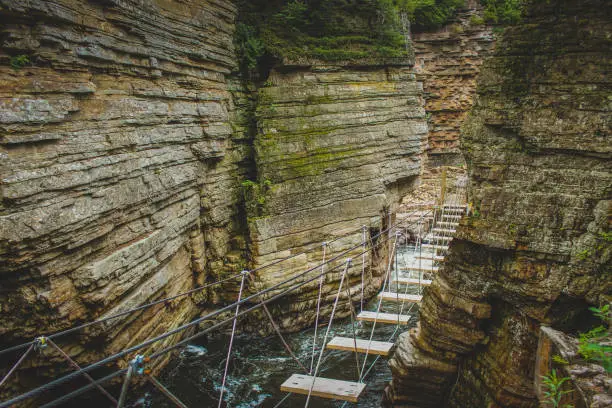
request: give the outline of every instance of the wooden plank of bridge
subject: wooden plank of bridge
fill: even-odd
[[[444,256],[430,256],[424,255],[426,256],[417,256],[416,259],[426,260],[433,261],[431,260],[438,261],[442,261],[445,259]]]
[[[456,229],[442,228],[433,228],[432,230],[433,232],[442,233],[450,233],[452,234],[456,232]]]
[[[392,324],[396,324],[407,325],[410,319],[410,317],[406,315],[401,315],[390,313],[378,313],[371,311],[363,311],[357,315],[357,320],[363,321],[383,323]]]
[[[325,378],[321,377],[317,377],[314,382],[314,386],[311,395],[331,399],[337,399],[352,402],[358,402],[359,397],[366,387],[365,383],[352,382]],[[281,385],[281,391],[286,392],[308,395],[313,380],[313,376],[298,374],[294,374]]]
[[[430,286],[432,282],[432,280],[413,278],[403,278],[401,277],[393,280],[394,283],[402,284],[419,285],[426,286]]]
[[[463,215],[453,214],[443,214],[442,217],[442,219],[460,219],[462,216]]]
[[[463,213],[465,210],[465,208],[456,208],[452,207],[444,206],[442,210],[443,211],[446,213]]]
[[[440,221],[435,224],[437,225],[451,227],[455,227],[459,225],[459,222],[457,221]],[[435,227],[434,230],[436,229]]]
[[[422,247],[426,249],[446,250],[448,250],[449,247],[445,245],[438,245],[426,244],[422,244]]]
[[[440,267],[434,266],[423,266],[421,267],[401,267],[400,270],[403,271],[427,272],[431,272],[433,273],[438,272],[439,268]]]
[[[453,239],[453,237],[451,236],[443,236],[435,235],[430,237],[431,240],[440,241],[448,241]]]
[[[384,300],[398,302],[402,302],[419,303],[423,297],[421,295],[405,294],[401,293],[389,292],[382,292],[377,295]]]
[[[374,340],[371,341],[363,339],[355,339],[347,337],[341,337],[337,336],[327,343],[326,348],[330,349],[341,350],[378,355],[387,356],[390,354],[391,350],[394,346],[394,343]]]

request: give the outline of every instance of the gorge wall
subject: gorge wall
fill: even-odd
[[[439,29],[412,33],[412,39],[415,50],[415,70],[418,80],[424,84],[425,106],[428,115],[429,139],[427,153],[432,162],[458,164],[463,162],[459,148],[460,127],[472,106],[476,85],[476,79],[484,59],[492,52],[495,42],[495,37],[491,26],[485,25],[482,16],[482,6],[476,1],[469,1],[464,9],[459,10],[450,22]]]
[[[609,77],[611,14],[605,1],[558,0],[531,4],[521,25],[506,28],[493,56],[486,61],[481,71],[475,105],[465,125],[460,146],[467,160],[470,179],[469,196],[475,210],[471,217],[463,219],[444,266],[423,298],[419,328],[400,336],[398,350],[390,362],[394,377],[386,392],[387,400],[396,407],[538,407],[533,385],[539,326],[544,323],[562,330],[582,327],[588,305],[599,305],[610,301],[610,224],[611,204],[610,81]]]
[[[231,73],[236,65],[232,46],[236,7],[229,1],[175,1],[17,1],[1,1],[2,47],[0,74],[0,145],[2,200],[0,210],[0,334],[4,346],[63,329],[190,289],[223,273],[214,263],[227,263],[227,254],[240,247],[237,203],[241,193],[236,182],[247,171],[242,164],[248,152],[243,133],[233,131],[230,125],[233,107]],[[182,298],[165,308],[162,304],[146,311],[110,321],[103,330],[61,341],[68,353],[84,362],[111,353],[177,326],[201,313],[195,302],[208,300],[205,293],[197,298]],[[22,384],[36,378],[31,366],[49,363],[49,359],[29,359],[18,375]],[[23,67],[14,66],[17,57],[29,60]]]
[[[332,254],[362,241],[362,224],[374,234],[387,224],[400,196],[417,182],[427,135],[421,88],[410,68],[412,60],[390,64],[321,64],[277,67],[259,91],[238,75],[233,43],[237,9],[233,1],[47,0],[0,0],[1,41],[0,64],[0,167],[2,199],[0,209],[0,347],[8,346],[176,294],[255,266],[299,252],[323,240],[345,235],[331,244]],[[176,327],[201,314],[235,300],[239,281],[110,321],[104,328],[62,339],[60,346],[78,362],[89,362]],[[320,260],[320,251],[297,257],[283,267],[260,272],[257,279],[266,286]],[[306,288],[283,313],[282,328],[293,331],[315,317],[300,312],[312,298],[311,288]],[[11,386],[29,388],[40,380],[40,367],[59,362],[58,357],[46,356],[26,360]],[[340,277],[334,273],[326,283],[328,291]],[[178,341],[179,334],[154,347]],[[361,282],[351,279],[354,296]],[[366,290],[372,291],[378,281],[372,280]],[[2,391],[11,394],[17,389],[8,387]]]
[[[421,155],[428,140],[422,98],[422,88],[408,66],[318,66],[312,67],[286,67],[272,71],[265,87],[259,88],[258,121],[259,130],[255,140],[256,159],[259,182],[258,193],[259,202],[250,207],[249,228],[251,235],[251,252],[257,265],[266,264],[317,245],[329,237],[344,236],[327,247],[328,258],[360,244],[363,238],[362,226],[366,226],[368,236],[375,235],[391,221],[402,196],[415,186],[421,171]],[[287,324],[314,321],[315,307],[305,308],[303,300],[289,299],[290,308],[297,308],[303,312],[292,314]],[[291,267],[303,271],[321,262],[322,250],[302,254],[291,261]],[[286,275],[287,263],[266,270],[261,276],[263,282],[271,284]],[[350,283],[357,289],[360,285],[361,259],[356,260],[350,275],[356,277]],[[325,291],[333,298],[340,276],[336,274],[326,281]],[[364,295],[371,295],[380,286],[376,271]],[[317,292],[316,288],[309,295],[312,302],[316,302]],[[355,290],[355,297],[360,297],[360,291]]]

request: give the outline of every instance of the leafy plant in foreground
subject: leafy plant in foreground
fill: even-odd
[[[584,358],[589,361],[594,361],[602,365],[608,373],[612,373],[612,337],[609,328],[604,325],[600,325],[586,332],[579,335],[579,342],[578,353]],[[601,319],[604,323],[609,325],[610,313],[610,305],[608,304],[600,308],[593,307],[589,308],[595,316]]]
[[[559,377],[555,369],[552,369],[550,373],[544,376],[542,376],[542,380],[547,389],[544,393],[546,397],[548,402],[552,405],[553,408],[570,408],[574,407],[570,404],[561,405],[561,401],[563,396],[567,394],[572,392],[572,390],[563,390],[563,386],[569,379],[569,377]]]

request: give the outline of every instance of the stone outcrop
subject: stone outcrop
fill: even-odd
[[[1,42],[0,65],[0,167],[2,199],[0,207],[0,348],[167,297],[252,267],[295,254],[326,239],[338,238],[329,247],[328,258],[362,241],[362,224],[371,236],[388,226],[401,196],[418,182],[427,133],[421,88],[411,70],[413,60],[375,65],[348,64],[277,67],[261,90],[239,77],[232,43],[237,9],[232,1],[40,0],[26,1],[0,0]],[[239,282],[234,282],[107,322],[103,329],[87,330],[58,342],[78,362],[89,362],[135,344],[235,300]],[[309,285],[279,307],[273,307],[284,330],[295,330],[313,321],[316,285]],[[319,262],[322,251],[314,251],[257,274],[260,285],[269,285]],[[60,361],[51,355],[27,360],[12,385],[28,388],[43,380],[35,374],[57,375],[58,371],[39,369]],[[369,295],[380,281],[376,265],[385,263],[385,246],[369,261],[375,265],[365,294]],[[326,296],[337,284],[340,274],[335,271],[325,283]],[[349,295],[358,298],[360,281],[351,275]],[[179,335],[170,337],[155,349],[178,341]],[[352,275],[361,265],[356,258]],[[2,389],[10,395],[17,388]]]
[[[460,10],[450,23],[438,30],[413,33],[412,39],[415,52],[415,70],[418,80],[423,82],[429,129],[429,141],[428,152],[430,160],[455,163],[463,162],[459,149],[459,141],[460,127],[472,106],[476,85],[476,79],[483,61],[493,50],[495,37],[490,26],[483,25],[482,8],[478,2],[472,1],[467,3],[465,10]]]
[[[362,66],[344,67],[343,66],[283,67],[272,72],[265,86],[259,89],[258,130],[255,143],[258,186],[250,187],[258,193],[250,197],[253,202],[248,215],[252,255],[257,266],[303,251],[331,237],[345,235],[327,248],[328,258],[363,242],[361,224],[369,228],[368,234],[374,235],[391,220],[403,195],[415,186],[422,167],[421,156],[426,143],[427,129],[421,95],[423,90],[408,66],[382,67]],[[290,268],[304,270],[321,262],[321,250],[301,255],[293,259]],[[284,263],[263,273],[259,276],[264,282],[273,283],[286,274],[288,265]],[[292,317],[292,321],[314,319],[314,308]],[[302,310],[304,297],[316,298],[316,292],[303,295],[293,302]],[[327,280],[326,291],[331,292],[337,284],[338,273],[335,278]],[[368,286],[366,295],[377,289],[378,280]],[[360,295],[358,279],[353,281],[355,295]],[[360,258],[351,272],[360,275]]]
[[[605,1],[558,0],[531,5],[522,24],[506,28],[493,56],[486,61],[481,71],[475,105],[464,127],[461,147],[468,163],[469,199],[475,208],[472,216],[462,220],[445,265],[424,297],[418,330],[400,337],[398,352],[390,362],[395,377],[387,391],[387,400],[397,407],[535,407],[539,405],[534,389],[534,371],[540,324],[556,327],[581,327],[588,305],[599,305],[610,300],[610,220],[611,208],[610,79],[607,71],[610,61],[610,10]]]
[[[0,74],[0,163],[2,200],[0,206],[0,334],[2,346],[27,340],[189,289],[239,266],[228,265],[228,254],[247,249],[239,237],[239,181],[247,170],[243,163],[249,153],[247,133],[231,126],[234,108],[233,93],[239,102],[241,92],[230,75],[236,64],[232,45],[236,7],[229,1],[180,1],[160,2],[115,0],[101,2],[74,0],[43,0],[23,1],[0,0],[2,43]],[[177,326],[201,313],[194,300],[207,301],[206,293],[196,298],[183,298],[138,314],[113,320],[94,338],[62,339],[61,345],[74,357],[84,361],[116,351]],[[18,373],[22,382],[35,377],[25,370]]]

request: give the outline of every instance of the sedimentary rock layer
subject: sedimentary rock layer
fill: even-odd
[[[122,311],[211,282],[245,268],[277,260],[336,236],[327,251],[328,258],[362,241],[362,224],[368,226],[368,239],[393,222],[393,211],[403,192],[414,185],[421,170],[427,131],[421,89],[410,70],[411,60],[400,66],[353,66],[343,61],[339,66],[277,67],[259,92],[234,74],[237,64],[233,49],[235,6],[231,1],[42,0],[22,1],[0,0],[2,50],[0,54],[0,168],[2,200],[0,204],[0,347],[4,347]],[[61,340],[60,345],[80,363],[91,362],[180,325],[198,315],[236,300],[238,280],[216,288],[111,321],[104,325]],[[313,321],[317,282],[271,310],[281,316],[281,328],[293,331]],[[262,271],[247,291],[276,282],[321,260],[321,250],[301,255],[281,267]],[[27,360],[11,385],[28,387],[59,371],[38,369],[59,362],[59,357],[50,355]],[[361,262],[358,256],[351,271],[349,296],[359,297]],[[328,312],[340,269],[326,279],[324,313]],[[386,245],[365,261],[384,266]],[[376,289],[380,269],[374,268],[365,295]],[[155,345],[157,350],[180,339],[179,334]],[[349,310],[344,302],[340,316]]]
[[[431,160],[432,155],[452,155],[456,161],[459,154],[459,141],[460,127],[472,105],[474,95],[476,88],[476,79],[483,61],[491,52],[494,46],[495,37],[490,26],[484,26],[480,4],[469,4],[466,10],[458,12],[451,23],[436,31],[413,33],[412,38],[415,54],[415,70],[418,80],[423,82],[429,129],[428,151]]]
[[[2,38],[0,77],[0,163],[2,200],[0,204],[0,334],[3,346],[67,328],[79,322],[112,314],[195,286],[223,269],[210,267],[223,262],[229,251],[245,250],[244,240],[232,240],[236,226],[238,191],[245,155],[244,132],[230,128],[234,86],[227,78],[235,64],[232,44],[236,7],[228,1],[83,1],[79,0],[27,1],[1,0]],[[113,320],[85,348],[69,339],[62,344],[72,356],[87,361],[99,353],[111,353],[183,323],[198,313],[192,298],[182,298],[167,306],[150,309],[146,313]],[[22,381],[33,376],[19,371]]]
[[[404,193],[415,186],[422,167],[421,157],[426,141],[427,130],[422,103],[422,88],[408,66],[390,67],[356,66],[352,67],[318,66],[314,67],[287,67],[273,71],[265,85],[258,92],[258,132],[255,140],[257,185],[249,186],[249,212],[250,248],[256,266],[299,252],[329,238],[345,236],[329,245],[327,252],[328,258],[362,242],[361,224],[368,227],[367,236],[374,235],[394,220],[395,209]],[[322,251],[316,251],[293,258],[290,268],[303,271],[321,261]],[[288,272],[288,265],[284,264],[260,274],[262,281],[272,283]],[[300,320],[312,320],[314,312],[313,308],[294,318]],[[339,273],[335,278],[327,280],[326,293],[336,285]],[[366,288],[366,296],[376,289],[376,280]],[[357,296],[360,280],[356,276],[352,283]],[[313,297],[314,293],[305,293],[297,304]],[[359,276],[360,267],[351,272]]]
[[[522,24],[507,28],[492,57],[485,62],[480,75],[477,101],[465,126],[461,144],[469,166],[469,196],[474,206],[472,217],[462,220],[445,265],[423,299],[419,329],[410,336],[404,334],[391,364],[394,378],[386,396],[395,406],[426,407],[535,407],[539,404],[532,388],[540,323],[546,323],[559,328],[580,327],[588,304],[599,304],[610,300],[610,225],[612,180],[610,130],[610,33],[612,17],[605,1],[560,0],[532,5]]]

